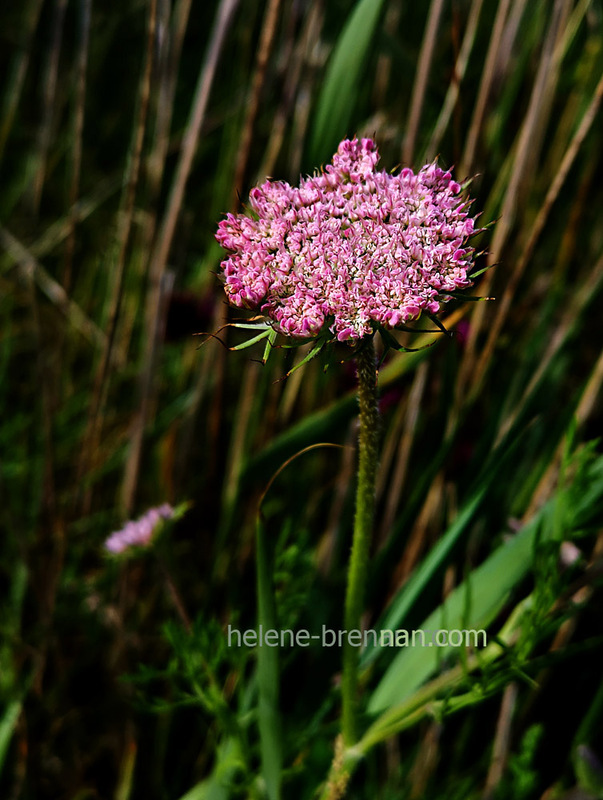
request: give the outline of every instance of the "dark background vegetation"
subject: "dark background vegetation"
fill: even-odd
[[[426,714],[413,727],[374,749],[353,778],[350,798],[554,798],[580,784],[578,797],[602,796],[597,761],[603,754],[601,479],[586,467],[600,454],[602,359],[603,266],[601,97],[603,10],[600,0],[434,0],[430,3],[329,0],[242,2],[25,0],[0,7],[0,584],[2,595],[0,662],[0,794],[4,799],[182,798],[264,797],[256,721],[257,683],[254,653],[225,647],[225,626],[254,627],[256,616],[254,532],[258,498],[285,460],[318,441],[347,446],[306,452],[280,473],[263,502],[280,626],[316,630],[340,627],[353,504],[355,420],[354,373],[345,345],[334,349],[327,372],[319,358],[282,380],[306,352],[276,348],[264,367],[260,349],[229,353],[218,341],[195,338],[233,319],[216,276],[221,255],[212,236],[225,211],[240,209],[252,184],[268,176],[293,181],[328,161],[341,138],[358,134],[376,138],[384,167],[419,166],[436,156],[460,178],[474,177],[469,191],[488,231],[475,240],[478,267],[497,265],[479,278],[472,293],[496,300],[450,304],[442,318],[454,337],[401,333],[405,346],[435,345],[418,353],[389,355],[381,371],[382,445],[375,541],[365,623],[373,627],[434,545],[480,490],[484,490],[453,548],[434,570],[404,624],[417,627],[450,590],[557,497],[541,529],[555,531],[506,593],[500,574],[490,587],[501,607],[491,632],[501,630],[513,606],[530,595],[538,609],[491,691],[452,717]],[[308,649],[280,653],[284,796],[309,798],[327,774],[337,729],[339,651]],[[125,522],[164,502],[190,505],[150,551],[120,561],[106,558],[102,542]],[[389,665],[385,655],[364,678],[367,697]],[[571,539],[576,560],[563,567],[558,545]],[[219,334],[230,347],[241,341],[240,331]]]

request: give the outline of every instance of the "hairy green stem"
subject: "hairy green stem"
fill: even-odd
[[[377,375],[374,344],[372,338],[361,342],[356,355],[360,427],[359,434],[359,459],[354,530],[348,573],[344,622],[347,633],[344,637],[342,687],[342,733],[345,746],[350,747],[357,741],[356,714],[360,644],[350,643],[350,631],[359,631],[365,596],[365,588],[375,504],[375,482],[378,453],[378,428]]]
[[[317,800],[340,800],[345,796],[349,780],[363,756],[363,754],[355,748],[346,749],[341,736],[335,740],[335,752],[334,757],[328,777],[322,786]]]

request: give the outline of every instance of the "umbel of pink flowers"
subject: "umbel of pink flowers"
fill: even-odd
[[[369,139],[343,140],[331,162],[321,173],[302,179],[296,188],[283,181],[268,181],[250,191],[250,214],[229,214],[220,222],[216,238],[229,255],[221,264],[226,295],[233,306],[261,311],[277,331],[295,337],[314,337],[326,326],[339,341],[354,341],[374,331],[374,322],[389,330],[417,318],[422,311],[437,313],[448,292],[466,288],[471,282],[468,276],[474,250],[466,243],[475,230],[475,219],[469,215],[469,202],[460,195],[460,186],[449,173],[431,162],[416,174],[408,167],[393,175],[376,169],[379,156],[375,143]]]

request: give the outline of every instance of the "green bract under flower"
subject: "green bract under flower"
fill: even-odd
[[[268,181],[250,192],[250,205],[253,215],[229,214],[220,222],[216,238],[230,254],[221,264],[226,294],[233,305],[262,312],[276,331],[295,337],[314,337],[326,328],[341,341],[355,340],[372,333],[376,324],[389,330],[417,318],[424,311],[436,314],[451,292],[468,287],[473,251],[466,243],[475,230],[475,219],[468,214],[469,203],[461,197],[459,184],[433,162],[415,174],[408,168],[395,175],[375,170],[379,157],[375,143],[369,139],[342,141],[331,163],[322,173],[301,180],[297,188],[283,182]]]

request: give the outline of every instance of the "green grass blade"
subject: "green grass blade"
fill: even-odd
[[[258,604],[258,620],[260,635],[257,652],[259,701],[258,706],[262,771],[269,800],[279,800],[282,762],[281,733],[281,725],[278,707],[279,676],[278,655],[278,648],[263,645],[261,631],[276,630],[276,616],[271,575],[264,526],[261,518],[258,514],[256,533],[257,584]]]
[[[508,542],[501,546],[456,589],[421,625],[423,631],[484,628],[495,618],[507,600],[511,590],[527,573],[532,562],[532,551],[541,519],[540,514]],[[368,707],[369,713],[374,714],[400,703],[412,694],[437,668],[449,648],[427,647],[410,647],[400,651],[388,669],[371,697]]]
[[[444,561],[474,516],[486,493],[487,487],[485,486],[477,492],[465,506],[445,535],[440,539],[414,573],[393,601],[382,622],[378,625],[378,629],[391,630],[398,629],[409,611],[438,568]],[[375,645],[371,644],[363,653],[361,660],[361,667],[366,667],[376,659],[382,649],[379,644]]]
[[[512,590],[527,574],[533,562],[534,549],[538,536],[549,537],[561,528],[568,530],[579,530],[599,513],[603,494],[603,457],[588,466],[579,482],[557,492],[551,499],[511,540],[502,545],[457,588],[421,625],[423,631],[477,629],[486,628],[496,617],[507,601]],[[426,647],[408,647],[400,651],[386,672],[370,699],[368,706],[369,713],[377,713],[400,703],[413,693],[436,669],[450,648]]]
[[[496,691],[497,687],[492,687],[487,691],[480,690],[476,692],[471,689],[466,693],[454,697],[450,696],[465,680],[468,673],[476,669],[484,669],[490,664],[496,661],[517,638],[533,603],[533,595],[528,595],[513,609],[495,641],[490,642],[486,648],[468,658],[465,663],[456,665],[430,681],[413,694],[380,715],[363,736],[359,746],[365,753],[376,744],[414,725],[427,715],[432,717],[446,708],[446,713],[467,705],[472,705],[486,698],[492,690]],[[443,693],[449,695],[439,700]]]
[[[358,86],[383,5],[383,0],[360,0],[350,16],[340,36],[329,61],[323,86],[318,100],[309,149],[309,163],[316,166],[329,157],[336,148],[339,141],[347,135],[351,135],[348,126],[358,93]]]
[[[15,700],[7,705],[0,721],[0,773],[1,775],[8,748],[14,732],[14,730],[21,712],[22,704],[20,700]]]

